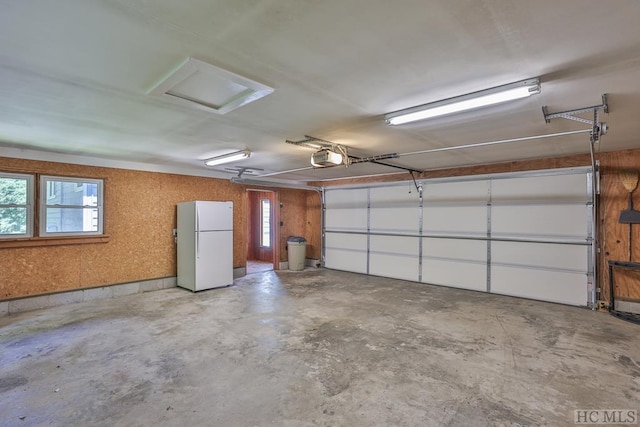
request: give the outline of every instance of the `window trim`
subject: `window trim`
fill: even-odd
[[[0,204],[0,207],[26,207],[27,211],[26,224],[26,233],[14,234],[0,234],[0,239],[17,239],[32,238],[34,234],[34,206],[35,198],[34,194],[35,186],[34,181],[35,181],[33,174],[15,173],[0,171],[0,178],[13,178],[26,179],[27,183],[27,190],[26,205],[20,205]]]
[[[44,238],[61,237],[104,236],[104,179],[45,175],[39,175],[40,199],[39,212],[39,237]],[[98,212],[98,227],[97,231],[63,232],[47,232],[46,212],[48,207],[69,208],[74,208],[78,209],[89,208],[96,208]],[[79,205],[51,205],[47,203],[48,199],[47,183],[51,181],[58,181],[80,183],[88,183],[97,184],[97,206]]]

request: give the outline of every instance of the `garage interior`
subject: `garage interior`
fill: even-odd
[[[0,255],[0,424],[5,425],[392,425],[565,425],[612,420],[635,425],[640,397],[640,256],[638,175],[640,171],[640,48],[639,5],[632,0],[511,3],[500,0],[448,2],[368,2],[223,1],[182,4],[168,1],[66,0],[59,2],[8,2],[0,16]],[[194,293],[181,287],[177,264],[177,203],[193,201],[233,201],[233,285]],[[293,270],[289,238],[305,238],[304,270]],[[83,200],[75,204],[58,202],[55,183],[68,184]],[[66,210],[84,212],[79,231],[55,216]],[[491,105],[469,104],[505,91],[521,97]]]

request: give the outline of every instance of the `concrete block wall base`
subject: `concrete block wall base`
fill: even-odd
[[[618,311],[637,314],[640,314],[640,303],[627,301],[615,300],[615,309]]]
[[[0,316],[18,313],[40,309],[82,302],[129,295],[169,288],[176,287],[176,277],[161,278],[92,288],[75,290],[50,294],[15,299],[4,301],[0,301]]]
[[[162,278],[84,289],[63,292],[22,298],[4,301],[0,301],[0,316],[51,307],[71,304],[75,303],[129,295],[146,292],[170,288],[177,286],[176,277]],[[246,275],[246,268],[241,267],[239,268],[234,268],[233,275],[234,279],[242,277]]]
[[[306,258],[305,261],[305,267],[319,268],[321,264],[320,260],[316,259]],[[282,270],[287,270],[289,269],[289,265],[288,261],[284,261],[279,263],[279,269]]]
[[[305,261],[305,266],[308,267],[319,268],[321,264],[319,259],[306,258]]]
[[[244,277],[246,274],[246,267],[237,267],[239,268],[234,268],[233,272],[233,276],[235,280],[237,278]]]

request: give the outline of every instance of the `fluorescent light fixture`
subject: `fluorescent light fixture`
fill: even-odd
[[[323,149],[312,154],[311,159],[311,164],[315,167],[325,167],[339,165],[343,163],[344,159],[343,154],[335,152],[328,149]]]
[[[489,89],[414,107],[386,114],[385,119],[388,125],[399,125],[411,122],[478,108],[517,99],[523,98],[540,93],[540,86],[539,79],[535,78],[513,83]]]
[[[206,166],[213,166],[232,162],[248,158],[250,157],[251,153],[249,150],[242,150],[218,156],[208,159],[204,162]]]

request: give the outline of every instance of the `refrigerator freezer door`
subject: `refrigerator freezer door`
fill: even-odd
[[[195,206],[196,210],[196,231],[223,230],[233,230],[233,202],[210,202],[198,201]]]
[[[196,251],[196,270],[195,291],[231,285],[233,282],[233,231],[208,231],[198,233],[199,247]]]

